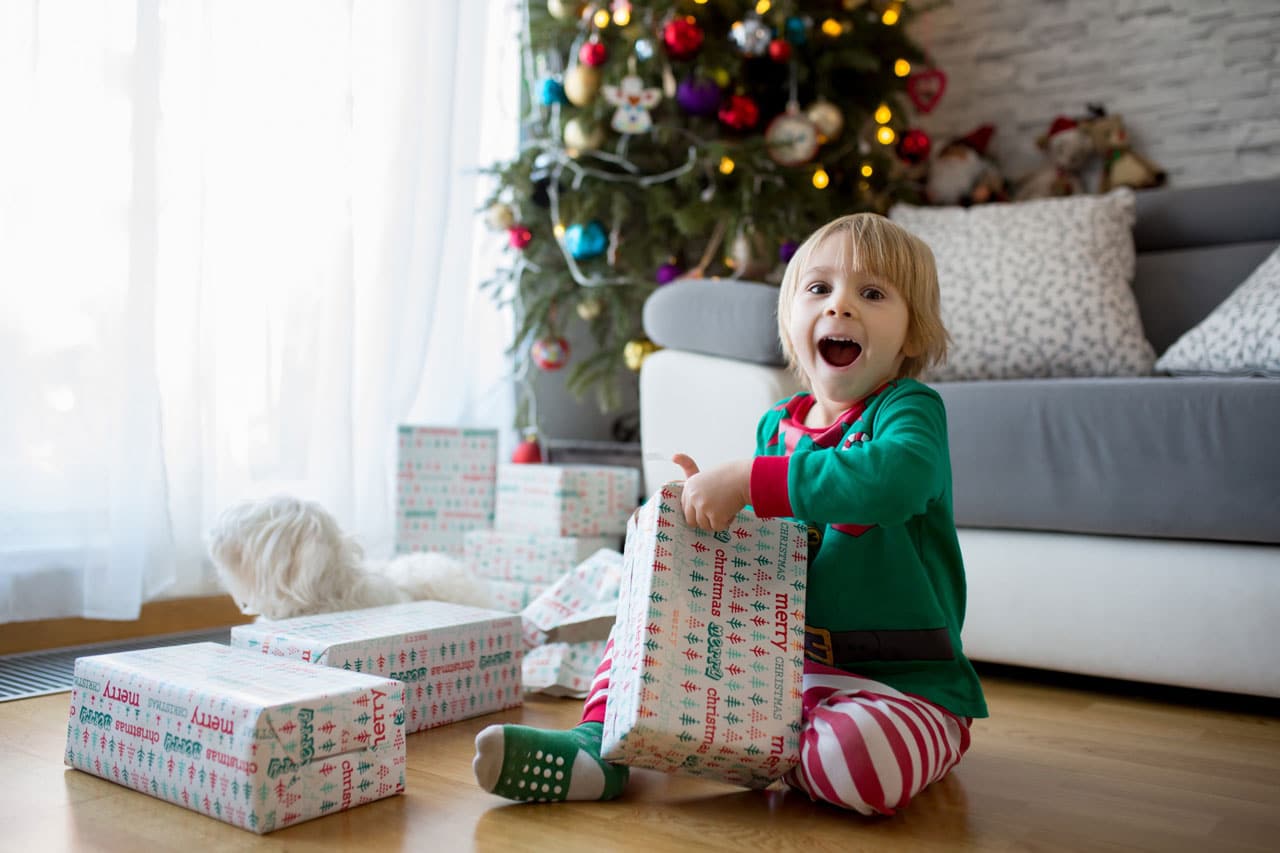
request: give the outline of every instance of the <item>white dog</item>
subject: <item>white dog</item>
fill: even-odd
[[[285,496],[233,505],[223,512],[208,537],[209,552],[222,581],[243,612],[274,620],[301,615],[365,608],[413,600],[431,599],[485,607],[494,606],[486,581],[469,573],[462,562],[440,553],[426,552],[400,555],[386,562],[364,561],[361,546],[342,531],[333,517],[319,504]]]

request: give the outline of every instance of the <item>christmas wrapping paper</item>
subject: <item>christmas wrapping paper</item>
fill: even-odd
[[[687,526],[680,503],[681,483],[670,483],[657,492],[629,523],[601,754],[613,762],[705,777],[755,788],[765,787],[797,763],[799,754],[807,552],[806,528],[792,520],[760,519],[742,511],[728,531],[712,533]]]
[[[551,587],[550,583],[528,583],[517,581],[485,580],[491,594],[493,605],[497,609],[513,613],[519,613],[541,594]]]
[[[554,583],[592,554],[603,548],[617,549],[621,544],[621,535],[595,537],[553,536],[524,533],[511,533],[501,529],[471,531],[464,536],[466,561],[476,574],[487,579],[542,584]]]
[[[526,691],[543,693],[552,696],[582,698],[587,696],[596,671],[603,657],[607,641],[572,643],[550,643],[527,651],[524,660],[524,682]]]
[[[525,533],[554,536],[590,537],[619,536],[625,532],[628,519],[638,503],[639,473],[636,469],[624,466],[584,465],[531,465],[503,464],[498,466],[495,527],[505,533]]]
[[[396,679],[407,684],[405,728],[409,733],[517,706],[522,704],[521,666],[523,654],[520,616],[438,601],[417,601],[381,607],[235,626],[231,633],[231,645],[257,652]]]
[[[394,680],[327,669],[281,659],[269,660],[212,642],[78,658],[75,667],[65,761],[70,766],[257,833],[264,833],[405,791],[404,685]]]
[[[459,557],[464,555],[464,536],[470,530],[493,528],[498,437],[497,430],[418,426],[400,426],[398,438],[396,551],[400,553],[419,551],[441,551]]]
[[[557,642],[573,643],[607,640],[616,617],[624,555],[617,551],[601,549],[577,566],[522,611],[523,632],[526,648]]]

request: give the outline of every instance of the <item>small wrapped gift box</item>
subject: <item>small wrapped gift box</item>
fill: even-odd
[[[616,549],[622,544],[621,534],[601,537],[553,536],[524,533],[512,533],[501,530],[477,530],[465,534],[465,561],[477,575],[487,579],[542,584],[554,583],[592,554],[603,548]]]
[[[464,535],[471,530],[492,528],[494,517],[495,482],[498,439],[496,430],[419,426],[400,426],[398,439],[396,551],[400,553],[419,551],[441,551],[459,557],[464,555]]]
[[[517,706],[522,704],[521,670],[523,651],[520,616],[437,601],[417,601],[381,607],[235,626],[231,633],[231,645],[252,651],[392,678],[407,683],[405,731],[413,732]]]
[[[682,483],[670,483],[657,492],[633,517],[628,530],[601,754],[613,762],[711,778],[755,788],[766,787],[798,762],[803,662],[804,616],[807,564],[806,528],[792,520],[760,519],[744,510],[728,531],[713,533],[687,526],[680,502]]]
[[[75,667],[65,759],[67,765],[260,834],[400,793],[405,790],[404,684],[390,679],[318,667],[283,659],[269,659],[212,642],[78,658]]]
[[[586,465],[534,465],[502,464],[498,466],[495,528],[505,533],[526,533],[555,536],[591,537],[620,536],[625,532],[628,518],[638,504],[639,472],[634,468],[623,466]]]
[[[501,610],[516,613],[521,611],[552,585],[548,583],[528,583],[517,581],[487,580],[485,582],[491,594],[494,607]]]

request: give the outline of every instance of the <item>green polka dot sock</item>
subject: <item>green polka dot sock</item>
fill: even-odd
[[[621,793],[629,776],[628,767],[609,763],[601,758],[602,723],[586,722],[570,730],[553,730],[514,725],[491,725],[477,735],[473,769],[478,783],[485,790],[509,799],[527,801],[601,800],[616,798]]]

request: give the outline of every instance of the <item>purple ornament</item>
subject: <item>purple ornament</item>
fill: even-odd
[[[799,244],[791,240],[786,240],[779,246],[779,257],[783,263],[789,263],[799,248]]]
[[[679,266],[673,263],[664,263],[658,269],[655,275],[655,279],[659,285],[666,285],[677,278],[684,272]]]
[[[721,92],[719,86],[712,80],[705,78],[691,76],[684,79],[678,86],[676,96],[677,103],[687,113],[695,115],[708,116],[715,115],[721,101]]]

